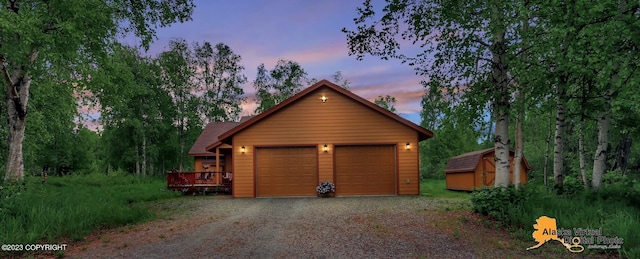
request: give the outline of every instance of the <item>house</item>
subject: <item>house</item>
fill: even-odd
[[[419,194],[419,142],[433,137],[433,133],[361,97],[326,80],[322,80],[270,109],[243,122],[218,136],[217,141],[213,141],[204,149],[225,159],[224,170],[233,172],[232,192],[233,197],[316,196],[316,186],[323,181],[335,182],[337,196],[356,195],[392,195]]]
[[[484,186],[494,186],[495,174],[495,152],[494,148],[491,148],[482,150],[470,152],[451,158],[448,162],[444,171],[446,175],[446,183],[447,189],[454,190],[462,190],[471,191],[474,187],[481,188]],[[521,183],[527,182],[527,172],[531,169],[524,155],[521,164]],[[513,168],[514,150],[510,150],[509,154],[510,164],[510,182],[513,183]]]
[[[251,116],[243,116],[239,122],[211,122],[207,124],[189,151],[187,155],[194,157],[194,166],[193,168],[195,172],[218,172],[225,171],[225,164],[224,155],[219,156],[220,161],[217,163],[216,158],[216,154],[205,149],[210,143],[215,143],[220,135],[228,131],[234,127],[251,118]],[[223,148],[229,148],[229,146],[223,146]]]

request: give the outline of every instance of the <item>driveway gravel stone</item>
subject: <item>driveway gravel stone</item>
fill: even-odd
[[[438,217],[442,217],[442,211],[451,201],[414,196],[378,197],[296,198],[241,199],[223,198],[219,197],[184,197],[157,205],[160,219],[138,225],[120,228],[93,235],[80,243],[70,245],[66,255],[72,258],[486,258],[486,253],[480,256],[465,238],[444,230],[432,223]],[[505,257],[498,253],[495,258]]]

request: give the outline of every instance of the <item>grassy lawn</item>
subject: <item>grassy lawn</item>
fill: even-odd
[[[78,241],[95,230],[137,223],[153,219],[154,215],[151,208],[155,201],[168,199],[181,196],[178,192],[167,191],[164,178],[158,177],[149,177],[143,178],[130,175],[109,175],[96,174],[83,176],[50,177],[46,183],[42,183],[39,177],[26,177],[24,184],[16,185],[0,185],[0,227],[0,244],[19,244],[62,243],[68,240]]]
[[[449,198],[466,199],[470,199],[470,193],[462,191],[452,191],[446,189],[446,183],[445,179],[424,179],[420,184],[420,190],[421,196],[436,198]]]

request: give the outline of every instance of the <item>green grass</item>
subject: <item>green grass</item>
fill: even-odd
[[[470,193],[462,191],[452,191],[446,189],[446,181],[443,179],[424,179],[420,184],[420,190],[421,196],[425,196],[435,198],[443,198],[466,199],[470,199]]]
[[[103,228],[110,228],[149,220],[155,218],[150,208],[152,201],[161,200],[180,196],[180,193],[167,191],[164,178],[152,177],[143,178],[129,175],[113,175],[107,176],[98,174],[83,176],[50,177],[47,183],[42,184],[39,177],[27,177],[22,185],[3,185],[0,195],[0,244],[17,244],[54,243],[66,240],[78,241],[93,231]]]
[[[603,236],[624,238],[624,243],[619,250],[606,250],[596,249],[590,250],[585,246],[586,254],[603,253],[619,253],[622,258],[640,258],[640,231],[640,210],[636,207],[632,206],[621,197],[611,198],[602,198],[602,193],[606,190],[606,186],[602,188],[600,193],[594,193],[590,191],[584,191],[569,195],[559,195],[547,190],[542,186],[530,185],[517,191],[511,189],[504,191],[489,189],[474,193],[472,198],[473,208],[493,217],[497,223],[506,227],[520,238],[530,243],[534,240],[531,236],[536,219],[541,216],[547,216],[557,219],[557,228],[569,229],[578,228],[597,229],[601,228]]]

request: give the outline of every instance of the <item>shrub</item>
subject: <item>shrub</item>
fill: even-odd
[[[513,227],[517,236],[530,240],[536,218],[544,215],[557,219],[558,225],[565,229],[580,228],[603,229],[604,234],[611,237],[616,236],[625,240],[619,252],[622,258],[640,258],[640,234],[637,230],[640,226],[640,184],[635,180],[625,180],[603,185],[599,191],[567,191],[560,195],[554,192],[549,192],[544,185],[532,185],[531,182],[517,190],[512,187],[504,188],[488,188],[474,191],[471,198],[473,210],[493,218],[498,221],[499,225]],[[570,179],[567,190],[571,190],[572,186],[582,186],[582,181],[578,177],[574,184]],[[611,251],[596,250],[584,252],[588,253],[604,253]]]
[[[505,225],[512,223],[510,215],[512,211],[517,210],[524,206],[526,202],[533,194],[532,190],[531,190],[524,185],[517,189],[511,185],[507,187],[501,188],[486,187],[482,189],[476,190],[471,194],[472,210],[481,214],[490,216],[502,224]]]
[[[564,179],[563,185],[560,192],[558,193],[567,196],[574,196],[584,191],[584,184],[581,177],[579,176],[571,176]]]

